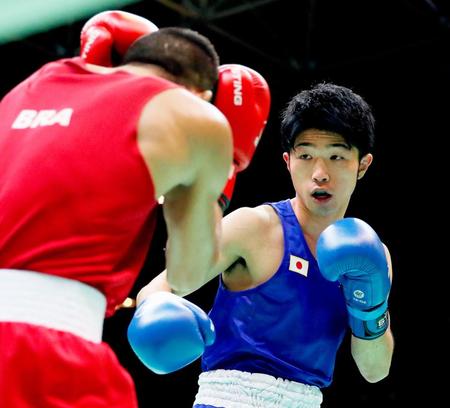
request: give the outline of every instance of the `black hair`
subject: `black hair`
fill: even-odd
[[[170,74],[175,82],[188,87],[193,87],[199,90],[211,90],[217,81],[218,75],[219,58],[213,44],[205,37],[197,32],[187,28],[175,27],[166,27],[152,33],[139,38],[132,44],[125,54],[121,64],[134,63],[132,62],[158,65]]]
[[[296,138],[299,134],[308,129],[314,129],[333,132],[342,136],[349,145],[358,148],[360,158],[370,152],[373,148],[375,137],[375,121],[370,107],[362,97],[348,88],[330,83],[320,83],[307,90],[301,91],[290,100],[286,108],[282,113],[281,132],[281,140],[283,151],[289,152],[292,148]]]

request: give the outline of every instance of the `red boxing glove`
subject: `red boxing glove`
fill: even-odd
[[[143,35],[157,31],[158,27],[147,19],[134,14],[118,10],[100,12],[87,21],[83,27],[81,33],[80,55],[86,62],[103,66],[112,66],[112,58],[113,50],[123,56],[133,42]]]
[[[219,205],[223,213],[224,212],[225,212],[229,205],[231,200],[232,195],[234,190],[236,178],[236,169],[234,165],[233,165],[230,171],[227,181],[223,190],[218,200]]]
[[[234,64],[228,64],[219,66],[219,77],[214,104],[227,118],[232,128],[234,148],[234,162],[236,166],[236,171],[239,172],[248,167],[267,122],[270,109],[271,96],[269,87],[265,79],[257,72],[252,69],[242,65]]]

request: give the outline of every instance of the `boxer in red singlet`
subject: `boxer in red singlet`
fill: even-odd
[[[168,231],[167,264],[172,284],[182,290],[198,285],[197,281],[216,261],[221,211],[217,202],[232,164],[232,129],[223,113],[208,101],[218,77],[218,57],[212,44],[198,33],[185,29],[167,28],[139,38],[126,52],[123,65],[111,67],[90,64],[80,57],[55,61],[44,66],[4,96],[0,104],[0,346],[0,406],[11,408],[57,408],[136,407],[137,403],[133,382],[108,345],[102,342],[103,318],[111,315],[127,296],[142,266],[153,235],[158,197],[164,196],[164,215]],[[141,29],[137,20],[111,21]],[[151,25],[146,25],[143,33],[151,31]]]

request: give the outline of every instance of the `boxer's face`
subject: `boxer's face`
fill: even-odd
[[[356,185],[357,179],[362,177],[372,161],[372,157],[369,153],[359,161],[357,149],[347,144],[342,136],[335,133],[313,129],[308,129],[297,136],[292,150],[288,153],[284,153],[284,158],[291,176],[297,196],[305,210],[318,215],[332,215],[343,216],[348,206],[350,198]]]

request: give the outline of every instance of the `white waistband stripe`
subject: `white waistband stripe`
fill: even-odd
[[[30,271],[7,269],[0,269],[0,321],[29,323],[72,333],[85,339],[98,343],[102,341],[103,324],[106,307],[106,298],[100,291],[86,284],[73,280],[47,274]]]
[[[322,393],[318,387],[303,384],[274,377],[269,375],[256,373],[249,373],[236,370],[214,370],[200,374],[199,381],[199,389],[194,404],[200,404],[231,408],[253,408],[257,407],[266,408],[319,408],[322,401]]]

